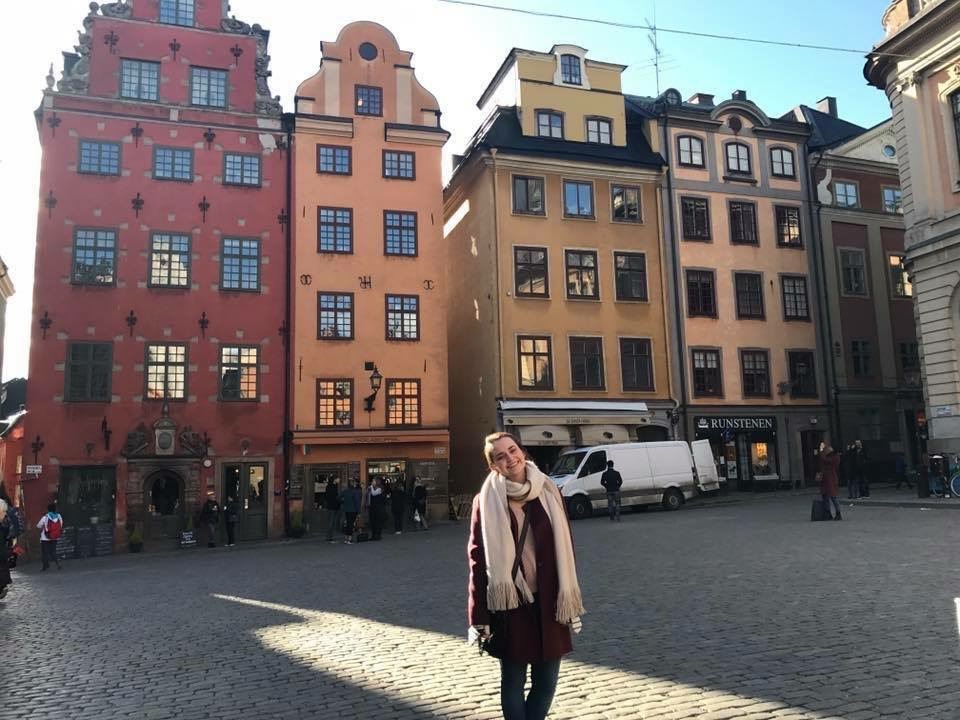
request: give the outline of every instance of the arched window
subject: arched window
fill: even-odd
[[[784,148],[775,148],[771,150],[771,171],[773,176],[791,178],[795,177],[794,155],[791,150]]]
[[[561,81],[567,84],[582,85],[580,58],[572,54],[563,54],[560,59],[561,63]]]
[[[693,136],[680,136],[678,139],[678,147],[679,165],[684,166],[697,167],[704,168],[703,147],[703,143],[700,138]]]
[[[748,175],[752,174],[751,168],[749,147],[742,143],[731,142],[726,145],[726,169],[730,174]]]

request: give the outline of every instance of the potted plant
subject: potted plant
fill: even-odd
[[[128,540],[129,544],[129,551],[132,553],[138,553],[142,551],[143,545],[143,535],[141,527],[139,523],[136,523],[130,531]]]
[[[294,511],[290,517],[290,536],[294,538],[301,538],[304,534],[304,530],[303,515],[301,511]]]

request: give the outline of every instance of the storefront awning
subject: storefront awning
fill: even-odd
[[[528,425],[514,428],[519,431],[521,443],[526,446],[555,446],[566,447],[574,444],[568,427],[555,425]]]
[[[577,428],[578,442],[579,445],[587,446],[616,443],[630,442],[631,438],[627,427],[620,425],[582,425]]]

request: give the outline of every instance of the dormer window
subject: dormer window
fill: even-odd
[[[577,55],[569,54],[563,54],[560,59],[561,65],[561,81],[565,84],[582,85],[581,66],[581,60]]]
[[[612,130],[612,125],[610,120],[603,118],[588,118],[586,122],[587,124],[587,141],[591,143],[607,144],[611,144]]]
[[[558,112],[547,110],[538,110],[536,113],[537,127],[537,135],[543,137],[563,139],[564,135],[563,130],[563,114]]]
[[[741,143],[730,143],[726,145],[726,169],[730,174],[747,175],[751,174],[750,156],[749,147]]]

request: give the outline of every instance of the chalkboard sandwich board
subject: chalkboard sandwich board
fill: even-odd
[[[179,531],[179,547],[182,548],[195,547],[197,544],[196,531],[192,529],[188,530]]]

